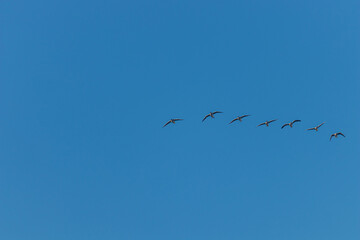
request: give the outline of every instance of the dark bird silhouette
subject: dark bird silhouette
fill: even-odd
[[[324,122],[319,125],[315,127],[307,129],[308,130],[313,130],[318,131],[318,129],[326,122]]]
[[[240,122],[243,120],[241,119],[249,116],[251,115],[241,115],[243,116],[239,116],[231,121],[229,124],[230,124],[238,120]]]
[[[292,128],[294,123],[299,122],[301,122],[301,120],[295,120],[289,123],[284,124],[281,128],[282,129],[287,126],[290,126]]]
[[[211,112],[204,117],[202,121],[203,122],[204,121],[209,117],[214,118],[214,115],[218,113],[223,113],[219,111],[214,111],[216,112]]]
[[[274,119],[274,120],[267,121],[260,124],[258,126],[266,125],[268,127],[270,123],[271,123],[277,120],[278,119]]]
[[[164,124],[163,128],[164,127],[171,123],[175,124],[176,121],[180,121],[184,119],[171,119],[165,124]]]
[[[339,134],[340,135],[344,137],[346,136],[342,133],[340,132],[339,132],[332,134],[330,138],[330,142],[332,138],[333,137],[337,138]]]

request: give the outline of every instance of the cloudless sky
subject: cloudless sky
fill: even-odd
[[[327,0],[179,1],[129,1],[60,0],[4,1],[0,1],[0,239],[12,240],[145,239],[168,240],[228,240],[232,239],[255,240],[317,240],[360,239],[360,76],[360,24],[359,20],[360,4],[358,0]],[[252,116],[228,126],[229,121],[242,113]],[[209,111],[224,111],[213,119],[201,120]],[[280,129],[281,125],[296,119],[302,119],[292,128]],[[269,127],[256,127],[259,123],[272,119],[280,119]],[[181,122],[161,128],[170,118],[185,118]],[[341,130],[347,137],[329,140],[330,134]],[[326,122],[317,133],[305,130],[322,122]]]

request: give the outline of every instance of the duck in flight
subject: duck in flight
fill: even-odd
[[[266,125],[268,127],[270,123],[271,123],[277,120],[278,119],[274,119],[274,120],[267,121],[260,124],[258,126]]]
[[[292,128],[294,123],[299,122],[301,122],[301,120],[295,120],[289,123],[284,124],[281,128],[282,129],[287,126],[290,126]]]
[[[202,121],[203,122],[209,117],[214,118],[214,115],[218,113],[223,113],[219,111],[214,111],[216,112],[211,112],[204,117]]]
[[[176,121],[181,121],[184,119],[171,119],[165,124],[164,124],[163,128],[164,127],[171,123],[175,124]]]
[[[251,115],[241,115],[243,116],[239,116],[231,121],[229,124],[230,124],[238,120],[240,122],[243,120],[241,119],[249,116]]]
[[[339,132],[332,134],[330,138],[330,142],[332,138],[333,137],[337,138],[339,134],[340,135],[344,137],[346,136],[342,133],[340,132]]]
[[[324,122],[319,125],[315,127],[307,129],[308,130],[313,130],[318,131],[318,129],[326,122]]]

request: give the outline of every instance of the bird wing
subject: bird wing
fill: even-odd
[[[334,134],[332,134],[329,141],[331,141],[332,137],[336,135]]]
[[[285,124],[280,128],[282,129],[286,126],[287,126],[291,125],[288,123],[286,124]]]
[[[213,114],[222,113],[221,111],[216,111],[214,112],[213,113]]]
[[[310,129],[306,129],[309,130],[315,130],[315,128],[308,128]]]
[[[171,124],[171,120],[170,120],[165,124],[164,123],[163,127],[167,126],[170,122]]]
[[[321,123],[321,124],[317,126],[317,128],[321,127],[325,122]]]
[[[252,115],[244,115],[239,118],[242,118],[247,117]]]
[[[342,133],[340,132],[337,134],[340,135],[344,137],[346,136]]]
[[[301,122],[301,120],[295,120],[291,123]]]
[[[265,122],[258,125],[259,126],[265,125],[265,124]]]
[[[173,121],[181,121],[185,119],[183,119],[173,119]]]
[[[229,124],[233,123],[235,121],[239,119],[237,118],[236,118],[232,120]]]
[[[275,120],[268,121],[268,123],[271,123],[277,120],[278,119],[273,119]]]
[[[207,118],[211,115],[209,114],[205,116],[202,121],[205,121],[206,119]]]

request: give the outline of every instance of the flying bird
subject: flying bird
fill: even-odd
[[[292,128],[294,123],[299,122],[301,122],[301,120],[295,120],[289,123],[284,124],[281,128],[282,129],[286,126],[290,126]]]
[[[319,125],[315,127],[307,129],[308,130],[313,130],[318,131],[318,129],[326,122],[324,122]]]
[[[342,133],[340,132],[339,132],[332,134],[330,138],[330,142],[332,138],[333,137],[337,138],[339,134],[340,135],[344,137],[346,136]]]
[[[216,112],[211,112],[204,117],[202,121],[203,122],[210,116],[212,118],[214,118],[214,115],[218,113],[223,113],[219,111],[214,111]]]
[[[249,116],[251,115],[242,115],[244,116],[239,116],[231,121],[229,124],[230,124],[238,120],[240,122],[243,120],[241,119]]]
[[[164,127],[171,123],[175,124],[176,121],[180,121],[184,119],[171,119],[165,124],[164,124],[163,128]]]
[[[266,125],[268,127],[270,123],[271,123],[277,120],[278,119],[274,119],[274,120],[267,121],[260,124],[258,126]]]

